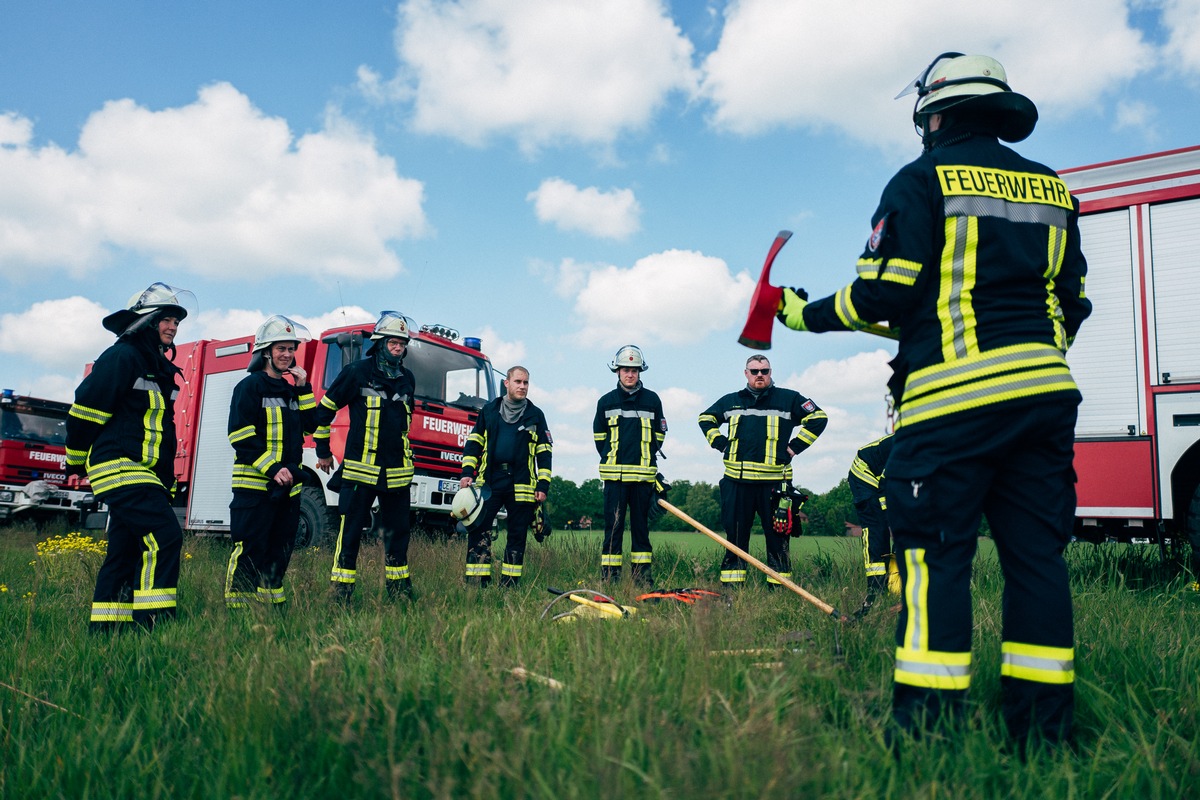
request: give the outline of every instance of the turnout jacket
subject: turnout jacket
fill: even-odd
[[[102,353],[77,389],[66,423],[66,463],[68,467],[84,468],[95,495],[100,497],[111,491],[131,486],[151,486],[168,489],[174,486],[174,463],[176,440],[173,405],[177,394],[176,377],[181,371],[165,357],[155,344],[149,344],[148,331],[141,331],[116,342]]]
[[[389,378],[376,366],[375,358],[370,357],[348,364],[339,374],[321,400],[316,412],[317,429],[314,435],[317,457],[330,458],[330,426],[339,408],[349,406],[349,425],[342,467],[342,479],[385,489],[399,489],[411,484],[414,472],[413,458],[409,439],[415,384],[413,373],[402,366],[398,378]]]
[[[894,434],[889,434],[859,448],[848,476],[848,484],[855,504],[877,502],[881,511],[886,511],[886,503],[884,489],[885,468],[892,449]]]
[[[1080,396],[1064,354],[1092,307],[1084,292],[1086,263],[1080,249],[1079,206],[1055,171],[1015,153],[992,136],[963,124],[944,131],[932,149],[901,169],[889,182],[872,219],[873,231],[857,264],[858,278],[834,295],[808,304],[803,310],[803,324],[810,331],[846,330],[885,320],[899,330],[899,353],[892,363],[894,375],[889,384],[898,406],[897,428],[919,425],[998,403],[1034,403],[1048,395],[1079,400]]]
[[[232,395],[228,426],[228,438],[235,451],[232,479],[233,491],[268,491],[276,474],[286,466],[295,478],[289,496],[297,496],[303,488],[300,472],[304,436],[315,431],[315,404],[311,384],[298,388],[281,378],[271,378],[264,369],[249,374],[237,384]]]
[[[603,481],[654,482],[657,472],[657,456],[665,439],[667,427],[659,395],[641,386],[631,394],[619,386],[599,399],[593,425],[595,444],[601,459],[598,471]]]
[[[553,442],[543,412],[531,402],[526,401],[526,406],[520,418],[513,424],[516,428],[516,456],[510,466],[514,489],[514,498],[517,502],[536,503],[535,492],[549,493]],[[489,473],[498,468],[494,459],[495,450],[500,434],[500,426],[505,424],[500,411],[502,397],[487,403],[481,410],[464,448],[462,477],[469,477],[482,486],[489,481]]]
[[[810,399],[795,391],[772,384],[757,397],[747,388],[723,396],[699,416],[698,424],[710,446],[723,454],[725,476],[738,481],[791,481],[792,473],[788,448],[798,454],[815,442],[827,425],[827,415]],[[721,424],[727,424],[727,435],[721,433]]]

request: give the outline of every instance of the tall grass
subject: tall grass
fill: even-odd
[[[895,760],[884,744],[891,680],[893,616],[884,603],[860,624],[842,627],[786,591],[767,591],[760,577],[725,601],[687,606],[643,605],[631,620],[554,623],[540,618],[550,586],[598,588],[598,538],[557,532],[547,545],[530,544],[523,584],[515,590],[467,588],[461,581],[465,544],[415,541],[409,557],[420,599],[412,605],[384,601],[380,545],[363,547],[358,591],[348,610],[328,602],[329,551],[298,551],[288,578],[287,610],[257,608],[232,616],[223,606],[222,578],[229,545],[220,539],[185,538],[180,619],[147,635],[87,636],[86,619],[97,556],[82,552],[38,559],[34,545],[46,535],[5,528],[0,539],[0,796],[11,798],[697,797],[1193,797],[1200,783],[1200,659],[1196,646],[1200,602],[1183,594],[1181,577],[1145,571],[1126,581],[1136,564],[1087,545],[1071,551],[1078,626],[1077,748],[1022,762],[1007,749],[998,725],[1000,582],[994,552],[981,552],[975,576],[976,647],[971,724],[959,742],[920,742]],[[857,540],[799,540],[792,574],[809,590],[844,610],[857,606],[863,586]],[[655,572],[660,586],[716,585],[721,551],[714,545],[656,539]],[[608,589],[625,604],[638,592],[626,580]],[[562,688],[512,674],[516,667],[561,682]]]

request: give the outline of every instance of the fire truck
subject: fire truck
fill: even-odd
[[[410,435],[415,471],[411,488],[412,524],[434,534],[453,530],[449,513],[453,496],[458,489],[463,447],[483,405],[496,397],[501,385],[477,338],[462,338],[457,331],[442,325],[425,325],[412,336],[404,363],[414,374],[416,386]],[[181,390],[174,406],[178,443],[175,464],[177,484],[175,502],[185,528],[205,532],[228,532],[234,452],[227,439],[228,414],[234,386],[245,377],[254,337],[250,336],[226,340],[204,340],[178,345],[175,362],[183,371]],[[344,366],[363,357],[374,324],[333,328],[299,347],[295,362],[307,371],[318,402]],[[301,517],[297,539],[298,548],[326,540],[337,530],[337,495],[326,487],[329,475],[315,469],[316,449],[310,436],[305,442]],[[337,464],[342,461],[348,426],[348,409],[340,409],[332,426],[330,443]]]
[[[1061,175],[1081,204],[1081,242],[1088,265],[1086,292],[1095,307],[1068,354],[1068,360],[1083,395],[1076,432],[1075,465],[1077,476],[1076,536],[1086,540],[1168,544],[1192,527],[1200,527],[1200,271],[1200,145],[1062,171]]]
[[[96,503],[91,492],[68,489],[65,468],[65,424],[71,404],[16,395],[10,388],[0,393],[0,524],[22,519],[46,518],[62,514],[74,520],[95,509]]]

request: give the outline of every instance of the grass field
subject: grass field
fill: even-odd
[[[1183,592],[1183,578],[1158,565],[1156,554],[1073,545],[1070,551],[1077,613],[1077,742],[1075,751],[1039,756],[1024,765],[1007,750],[998,726],[999,572],[990,549],[980,554],[975,577],[976,644],[970,728],[958,742],[921,742],[893,760],[882,739],[890,694],[894,617],[883,602],[863,623],[840,627],[789,592],[765,590],[760,579],[723,602],[684,607],[646,605],[631,620],[555,623],[539,618],[550,599],[546,586],[598,588],[598,535],[556,533],[548,545],[531,544],[523,583],[517,590],[469,589],[461,583],[464,544],[415,542],[409,557],[420,598],[413,606],[384,603],[380,546],[363,547],[359,589],[348,611],[328,603],[329,551],[297,552],[287,581],[291,602],[285,612],[256,608],[234,617],[223,606],[222,577],[229,546],[223,540],[186,538],[178,620],[150,634],[93,638],[84,634],[97,555],[76,550],[40,557],[35,546],[49,534],[6,528],[0,539],[0,798],[443,798],[1060,797],[1195,798],[1200,782],[1200,600]],[[858,539],[797,540],[793,576],[803,587],[846,611],[862,600]],[[720,550],[699,535],[655,535],[655,573],[661,586],[716,586]],[[626,581],[611,592],[628,604],[636,592]],[[513,674],[516,667],[558,683]],[[834,657],[835,636],[845,655]]]

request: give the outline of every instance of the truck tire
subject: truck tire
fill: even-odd
[[[295,546],[299,548],[324,545],[332,542],[336,532],[335,524],[336,516],[327,506],[323,489],[317,486],[304,486],[300,498],[300,515]]]
[[[1193,493],[1189,506],[1185,524],[1186,537],[1190,546],[1191,556],[1190,566],[1194,577],[1200,573],[1196,571],[1200,569],[1200,486],[1198,486]]]

